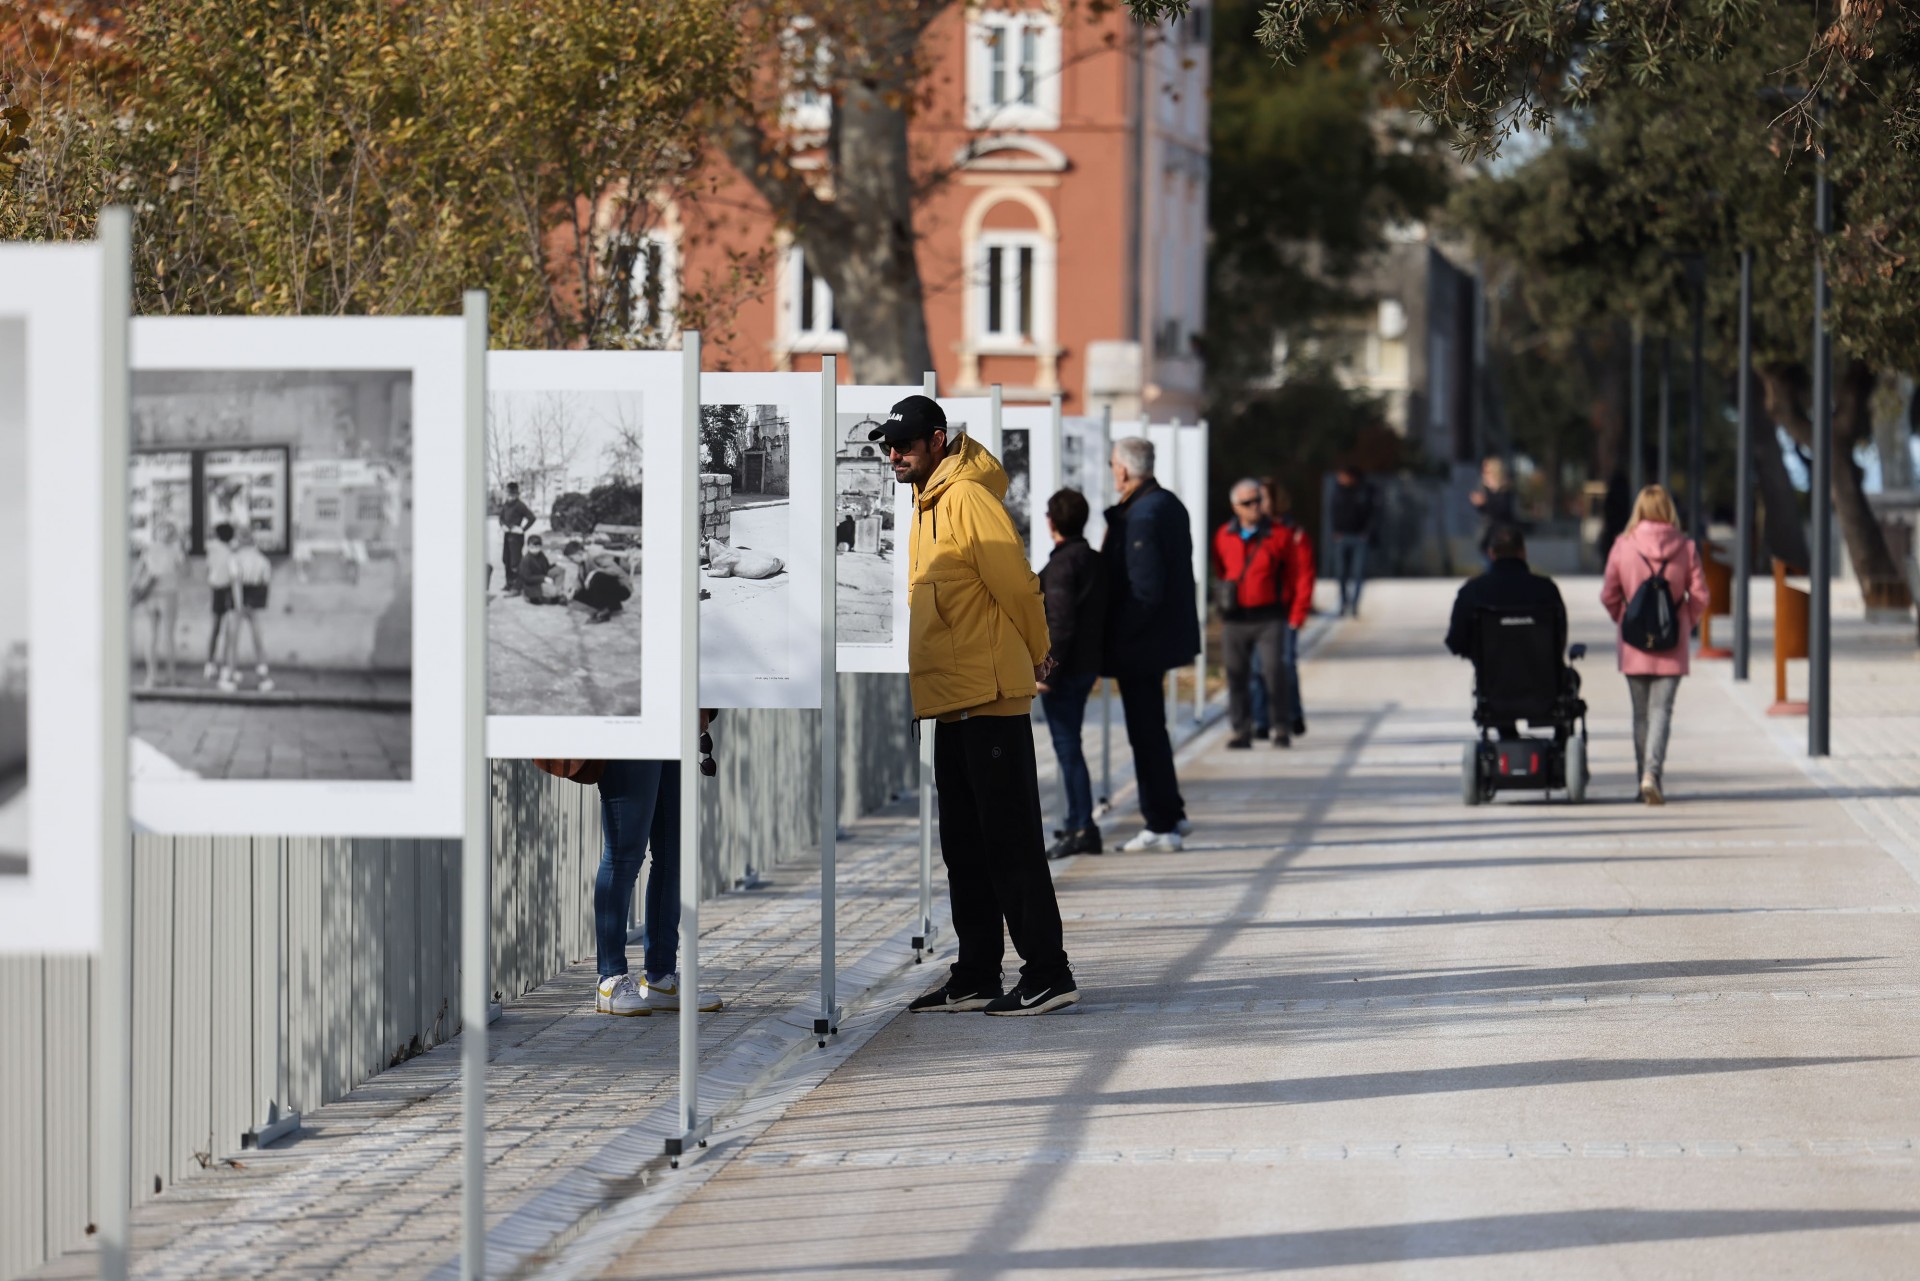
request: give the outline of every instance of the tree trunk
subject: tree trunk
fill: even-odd
[[[1763,402],[1769,400],[1762,387],[1756,387],[1762,394],[1750,396],[1747,429],[1750,433],[1761,519],[1759,527],[1766,556],[1779,559],[1795,569],[1804,570],[1811,560],[1803,512],[1783,459],[1775,429],[1775,419]],[[1757,385],[1763,381],[1757,371],[1753,377]]]
[[[910,164],[908,111],[894,103],[910,96],[910,88],[850,80],[843,85],[836,110],[833,144],[836,206],[846,217],[831,225],[800,223],[795,232],[814,268],[832,287],[841,327],[846,333],[854,378],[869,384],[917,384],[933,366],[924,310],[924,293],[917,262],[913,202],[915,186]]]
[[[1870,607],[1902,608],[1911,603],[1903,577],[1892,556],[1884,534],[1863,491],[1863,474],[1853,458],[1854,440],[1870,434],[1871,396],[1878,375],[1861,361],[1848,361],[1839,369],[1835,392],[1831,468],[1833,509],[1857,579]],[[1769,412],[1801,445],[1811,448],[1813,438],[1808,374],[1803,366],[1769,366],[1759,371]]]

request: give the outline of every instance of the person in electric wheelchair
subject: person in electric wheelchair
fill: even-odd
[[[1501,526],[1489,535],[1489,570],[1465,583],[1456,596],[1445,647],[1475,664],[1475,723],[1482,735],[1463,752],[1463,800],[1476,805],[1502,789],[1565,790],[1570,800],[1584,800],[1587,778],[1585,704],[1579,697],[1580,680],[1568,661],[1584,657],[1585,645],[1567,646],[1568,622],[1563,598],[1551,578],[1532,573],[1526,561],[1523,535],[1515,526]],[[1518,724],[1524,720],[1529,731],[1551,729],[1552,739],[1521,735]]]

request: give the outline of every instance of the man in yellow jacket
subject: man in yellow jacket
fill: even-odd
[[[949,875],[958,956],[945,983],[911,1003],[912,1012],[984,1011],[996,1015],[1034,1015],[1062,1008],[1080,999],[1063,945],[1062,924],[1045,853],[1030,713],[1036,686],[1053,668],[1042,593],[1003,501],[1009,479],[997,460],[971,437],[949,442],[944,411],[925,395],[901,400],[869,439],[885,442],[896,478],[915,487],[915,510],[910,542],[910,680],[916,716],[938,720],[934,746],[942,851]],[[1003,924],[1024,964],[1014,990],[1002,990]]]

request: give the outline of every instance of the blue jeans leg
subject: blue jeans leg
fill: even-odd
[[[1357,613],[1365,577],[1367,538],[1363,535],[1340,535],[1335,538],[1336,569],[1339,577],[1342,613]]]
[[[1298,630],[1290,625],[1283,628],[1282,637],[1282,664],[1284,671],[1279,683],[1283,693],[1284,723],[1291,727],[1304,723],[1304,708],[1301,700],[1298,667]]]
[[[1262,738],[1266,737],[1272,729],[1267,685],[1260,650],[1257,646],[1251,653],[1249,672],[1249,710],[1255,735]]]
[[[1092,827],[1092,796],[1090,774],[1083,750],[1082,731],[1087,700],[1097,679],[1093,673],[1054,677],[1049,690],[1040,696],[1058,764],[1066,801],[1065,829],[1070,833]]]
[[[672,931],[677,929],[678,901],[678,808],[677,763],[654,761],[608,761],[600,783],[603,829],[603,852],[595,883],[594,898],[596,946],[599,975],[602,979],[627,973],[626,940],[633,890],[645,860],[650,836],[654,839],[655,871],[648,885],[646,922],[649,976],[672,972]],[[668,930],[665,968],[654,970],[654,940],[664,923],[657,905],[667,897],[664,881],[674,882],[670,898],[674,922]],[[660,840],[663,827],[672,833],[672,857]],[[672,823],[666,823],[668,806],[661,804],[663,793],[671,794]],[[664,776],[673,772],[677,784],[668,790]]]

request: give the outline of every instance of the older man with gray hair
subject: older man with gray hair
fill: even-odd
[[[1262,669],[1271,679],[1283,672],[1285,631],[1290,607],[1299,591],[1291,533],[1276,526],[1264,509],[1261,481],[1248,477],[1237,482],[1229,493],[1233,514],[1213,535],[1211,551],[1216,600],[1222,619],[1222,649],[1229,693],[1229,717],[1233,732],[1227,747],[1244,750],[1252,746],[1255,716],[1251,695],[1252,664],[1257,655]],[[1276,734],[1276,742],[1287,743],[1285,728]]]
[[[1179,789],[1167,727],[1163,679],[1166,672],[1189,662],[1199,653],[1199,624],[1196,611],[1189,515],[1181,501],[1154,479],[1154,446],[1142,437],[1125,437],[1113,442],[1111,468],[1119,503],[1106,511],[1106,533],[1101,554],[1109,588],[1102,673],[1118,682],[1134,764],[1144,830],[1119,848],[1125,851],[1174,851],[1182,848],[1184,835],[1190,828]]]

